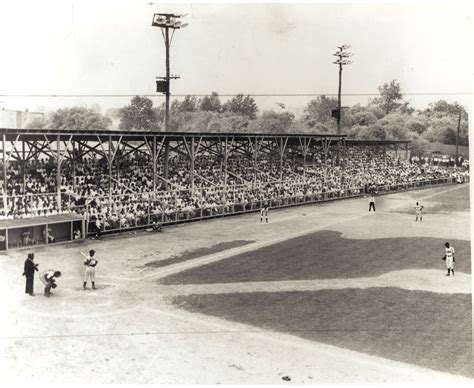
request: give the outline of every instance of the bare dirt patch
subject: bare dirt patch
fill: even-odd
[[[235,241],[224,242],[213,245],[210,247],[204,247],[192,250],[185,251],[182,255],[174,255],[166,259],[159,260],[148,262],[140,268],[158,268],[166,266],[209,255],[220,252],[237,247],[247,245],[256,241],[250,240],[233,240]]]

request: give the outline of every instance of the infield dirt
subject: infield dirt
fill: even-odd
[[[112,237],[103,240],[34,250],[41,270],[50,268],[61,269],[64,274],[52,298],[42,298],[40,283],[36,281],[35,288],[38,295],[33,298],[24,294],[24,280],[21,276],[23,262],[27,252],[21,251],[0,256],[0,290],[2,294],[2,375],[7,382],[42,383],[50,382],[51,376],[64,383],[176,383],[281,384],[285,375],[291,376],[293,383],[461,382],[473,381],[464,377],[434,370],[435,364],[422,367],[366,353],[345,348],[343,341],[334,346],[314,338],[302,338],[274,327],[264,328],[255,325],[184,310],[168,301],[179,294],[179,285],[161,286],[157,280],[214,262],[231,262],[235,256],[320,231],[338,232],[341,239],[426,238],[457,241],[459,247],[470,240],[469,212],[450,205],[450,193],[468,195],[468,185],[443,187],[409,193],[400,193],[377,198],[377,214],[368,214],[366,198],[271,211],[269,224],[260,224],[257,213],[167,228],[161,235],[142,234]],[[434,272],[411,273],[407,278],[444,297],[470,297],[470,273],[467,269],[452,280],[459,289],[453,293],[446,287],[435,289]],[[83,266],[80,251],[95,249],[100,262],[97,268],[97,291],[82,291]],[[443,211],[426,214],[423,223],[415,223],[410,212],[415,198],[435,204],[443,197]],[[409,286],[399,287],[385,273],[361,275],[370,283],[364,292],[369,292],[377,287],[393,287],[408,292]],[[147,263],[178,258],[201,249],[208,249],[219,244],[226,249],[204,256],[184,259],[157,268]],[[441,260],[442,246],[435,256],[435,267],[417,267],[410,270],[439,271],[440,284],[447,284]],[[248,244],[227,249],[236,240],[255,241]],[[191,285],[183,285],[183,295],[192,294]],[[390,276],[401,276],[392,267]],[[466,319],[472,321],[470,308]],[[196,292],[202,291],[197,284]]]

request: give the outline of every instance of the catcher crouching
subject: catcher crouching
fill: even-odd
[[[56,270],[49,270],[45,271],[40,274],[40,278],[41,282],[45,285],[44,294],[45,296],[49,297],[51,294],[51,288],[55,289],[57,286],[56,279],[60,277],[61,277],[61,272]]]

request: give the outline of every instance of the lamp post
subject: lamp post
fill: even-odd
[[[164,39],[166,58],[166,77],[158,77],[159,80],[156,81],[157,91],[165,94],[166,98],[165,107],[165,130],[168,131],[169,127],[170,95],[170,79],[178,79],[179,77],[170,75],[170,59],[169,55],[170,47],[174,34],[175,30],[183,28],[187,26],[187,24],[182,24],[181,18],[186,15],[181,15],[166,13],[155,13],[153,17],[152,26],[155,27],[160,27]],[[171,37],[169,30],[172,30]]]
[[[339,58],[333,63],[339,65],[339,73],[338,96],[338,108],[332,110],[332,117],[335,117],[337,122],[337,133],[340,134],[340,130],[341,110],[342,109],[341,104],[341,99],[342,77],[342,67],[350,64],[353,62],[348,59],[354,55],[347,51],[351,46],[347,45],[338,46],[339,51],[333,54],[335,56]]]

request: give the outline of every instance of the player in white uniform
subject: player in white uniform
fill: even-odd
[[[418,221],[418,217],[422,222],[422,214],[423,206],[416,202],[415,209],[415,213],[416,217],[415,221]]]
[[[264,216],[267,224],[268,222],[268,204],[265,203],[261,210],[260,215],[260,221],[262,224],[263,220]]]
[[[445,242],[446,251],[445,249],[446,254],[443,258],[446,262],[447,272],[446,276],[450,276],[450,272],[452,272],[453,277],[454,275],[454,264],[453,264],[455,260],[455,252],[454,247],[450,246],[449,242]]]
[[[89,278],[91,279],[92,287],[92,289],[96,289],[95,284],[95,268],[98,263],[98,259],[94,257],[95,253],[95,251],[90,249],[89,256],[83,254],[85,257],[84,262],[85,270],[83,286],[83,289],[86,289],[87,282]]]
[[[59,271],[51,270],[47,270],[43,272],[42,272],[39,277],[41,281],[45,286],[44,293],[45,296],[49,297],[51,294],[51,288],[57,288],[56,279],[57,278],[61,276],[61,272]]]

